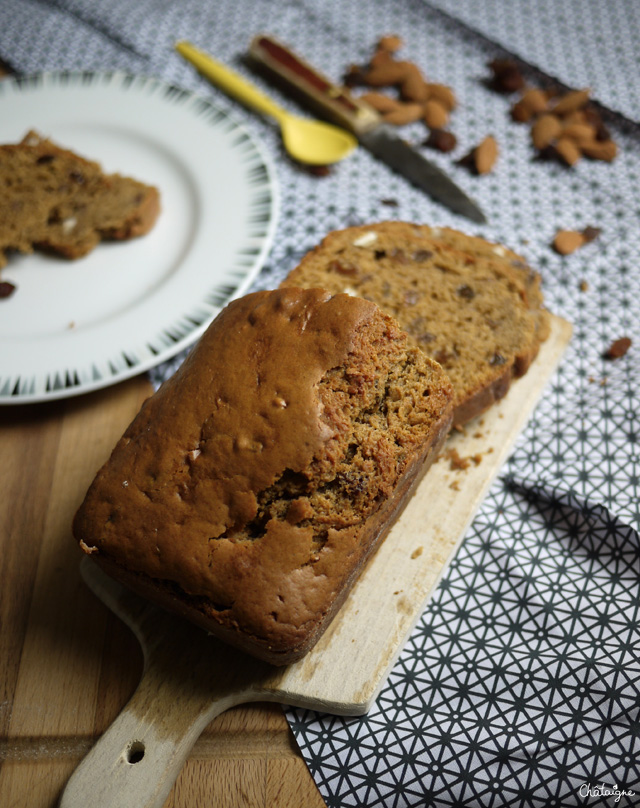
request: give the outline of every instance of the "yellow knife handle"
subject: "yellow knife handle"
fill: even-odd
[[[206,78],[225,92],[248,106],[279,121],[288,113],[261,92],[249,82],[224,65],[186,41],[179,41],[175,47],[176,51],[197,68]]]
[[[252,40],[249,50],[250,57],[293,90],[315,109],[319,114],[356,134],[361,134],[378,125],[380,121],[379,114],[367,104],[351,95],[346,88],[337,85],[275,38],[261,33]]]

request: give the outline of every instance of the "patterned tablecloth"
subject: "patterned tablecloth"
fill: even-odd
[[[120,69],[157,76],[211,98],[241,119],[276,156],[281,195],[281,216],[272,251],[253,288],[272,288],[327,231],[350,224],[393,218],[453,226],[503,242],[525,255],[542,274],[548,308],[574,323],[574,337],[566,357],[475,521],[369,716],[360,719],[338,718],[290,708],[286,715],[328,806],[541,806],[640,805],[640,472],[639,453],[640,327],[640,5],[634,0],[531,0],[351,2],[344,0],[218,0],[137,0],[0,0],[0,58],[20,72],[63,69]],[[461,104],[451,123],[459,142],[453,155],[431,154],[485,209],[491,225],[475,227],[435,204],[361,150],[325,177],[312,176],[286,161],[275,129],[214,90],[172,51],[174,42],[185,37],[245,73],[241,57],[253,33],[272,32],[338,79],[350,62],[365,62],[381,33],[398,33],[405,40],[404,56],[417,62],[431,79],[453,86]],[[529,82],[556,80],[568,87],[590,87],[621,150],[613,164],[581,161],[572,169],[533,159],[527,128],[510,120],[510,99],[487,88],[488,61],[509,54],[517,57]],[[475,178],[454,161],[490,132],[498,139],[501,155],[492,174]],[[600,238],[565,258],[549,248],[556,230],[600,227]],[[632,339],[631,351],[613,362],[602,357],[610,342],[624,335]],[[426,131],[418,123],[405,129],[408,140],[420,144]],[[156,382],[173,371],[175,362],[154,371]]]

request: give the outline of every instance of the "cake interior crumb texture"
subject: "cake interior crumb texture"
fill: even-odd
[[[525,373],[549,331],[548,312],[544,309],[539,275],[527,266],[523,258],[501,246],[445,228],[434,228],[402,222],[384,222],[332,232],[317,247],[308,253],[282,284],[305,287],[322,287],[334,293],[343,292],[372,301],[394,317],[408,333],[413,344],[441,364],[452,381],[456,397],[455,424],[462,424],[481,413],[506,394],[512,379]]]
[[[360,571],[441,446],[452,423],[453,391],[443,369],[408,342],[406,334],[374,304],[348,295],[290,288],[252,294],[231,303],[215,320],[177,374],[146,403],[95,480],[75,520],[74,531],[85,551],[130,585],[195,620],[220,637],[271,662],[286,663],[300,657],[317,641]]]
[[[52,252],[70,259],[82,257],[91,251],[102,239],[121,240],[143,235],[152,228],[161,209],[158,189],[131,178],[115,174],[104,174],[98,164],[60,147],[31,131],[19,144],[0,145],[0,267],[6,265],[10,251],[29,253],[36,249]]]

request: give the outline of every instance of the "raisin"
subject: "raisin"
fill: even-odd
[[[500,366],[506,363],[506,358],[499,353],[496,351],[489,361],[490,366]]]
[[[429,259],[433,256],[433,252],[425,249],[420,249],[413,253],[412,257],[414,261],[419,262],[423,262]]]
[[[16,288],[14,284],[7,281],[0,281],[0,299],[7,298],[12,295]]]
[[[455,136],[452,132],[439,128],[435,128],[431,130],[429,137],[424,142],[424,146],[437,150],[443,153],[448,153],[454,150],[457,144],[457,140]]]
[[[457,288],[457,294],[461,297],[468,300],[472,300],[475,296],[475,291],[471,287],[466,284],[463,284]]]
[[[611,360],[617,359],[623,357],[627,352],[631,346],[631,339],[628,337],[623,337],[614,341],[605,352],[604,357]]]
[[[48,164],[52,162],[54,159],[54,155],[50,154],[44,154],[42,155],[41,155],[37,158],[36,163],[40,165],[44,164]]]

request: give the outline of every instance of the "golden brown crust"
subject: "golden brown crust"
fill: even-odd
[[[530,269],[521,257],[501,246],[445,228],[434,228],[402,222],[383,222],[333,232],[307,254],[281,285],[312,286],[326,288],[334,293],[342,291],[373,301],[395,318],[417,346],[442,365],[451,378],[456,395],[454,421],[458,426],[478,415],[506,394],[512,379],[525,373],[538,352],[540,343],[548,336],[548,315],[543,306],[539,275]]]
[[[74,522],[74,533],[84,550],[132,585],[196,619],[213,633],[266,660],[282,664],[300,656],[317,640],[424,468],[444,440],[451,423],[453,392],[441,368],[409,344],[395,322],[370,302],[324,291],[289,289],[251,294],[230,304],[214,322],[178,372],[143,407],[96,478]]]
[[[123,240],[144,235],[154,226],[160,211],[160,195],[157,188],[117,174],[108,175],[103,173],[98,163],[88,160],[30,131],[20,143],[0,146],[0,184],[5,189],[0,204],[0,265],[6,264],[6,252],[13,249],[27,254],[34,249],[53,252],[72,260],[87,255],[102,239]]]

